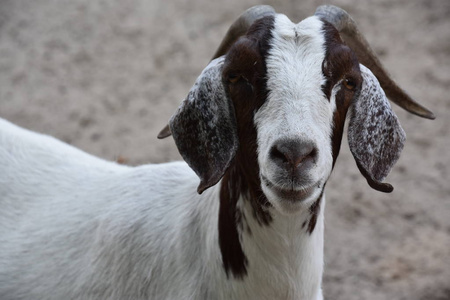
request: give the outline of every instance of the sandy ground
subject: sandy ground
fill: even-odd
[[[260,3],[250,0],[209,1],[165,0],[100,1],[78,0],[0,0],[0,116],[27,128],[55,136],[86,151],[110,160],[125,159],[129,164],[156,163],[180,159],[172,139],[157,140],[156,136],[186,94],[196,77],[207,63],[232,20],[248,7]],[[345,141],[337,166],[327,188],[326,227],[326,266],[323,286],[327,299],[380,299],[439,300],[450,299],[450,105],[448,91],[450,84],[450,0],[355,1],[340,0],[330,2],[342,7],[352,14],[391,73],[408,92],[436,113],[436,121],[420,119],[394,107],[409,138],[403,154],[387,181],[395,186],[393,194],[383,194],[370,189],[356,167]],[[265,1],[297,22],[311,14],[323,1],[273,1]]]

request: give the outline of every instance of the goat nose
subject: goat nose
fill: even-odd
[[[270,158],[280,167],[284,169],[296,170],[301,166],[315,161],[317,154],[317,150],[313,142],[309,141],[295,140],[283,140],[275,143],[271,149],[270,154]]]

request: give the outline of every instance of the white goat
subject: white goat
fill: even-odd
[[[324,188],[338,154],[347,111],[350,115],[349,142],[357,164],[371,186],[382,191],[392,191],[392,186],[381,182],[396,161],[403,146],[404,134],[375,76],[362,63],[373,69],[389,96],[411,112],[433,119],[433,114],[415,103],[389,79],[348,15],[336,7],[320,7],[315,15],[297,24],[266,6],[258,6],[244,13],[231,28],[214,59],[202,73],[160,137],[172,135],[186,162],[128,167],[96,158],[48,136],[30,132],[0,119],[0,299],[322,299]],[[353,50],[342,42],[339,31],[346,40]]]

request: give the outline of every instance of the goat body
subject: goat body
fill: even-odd
[[[101,160],[50,137],[20,128],[4,120],[0,120],[0,207],[0,299],[240,299],[266,299],[297,294],[300,288],[296,274],[308,274],[306,281],[315,280],[318,286],[321,273],[321,260],[316,257],[322,250],[322,220],[312,240],[301,234],[302,217],[295,216],[290,221],[277,217],[271,230],[273,239],[267,240],[266,233],[255,221],[247,223],[253,235],[243,235],[243,243],[248,250],[249,264],[258,265],[249,275],[250,285],[244,285],[240,279],[228,279],[222,267],[222,260],[218,245],[218,187],[211,188],[200,196],[195,192],[199,180],[185,162],[129,167]],[[309,251],[310,257],[298,255],[300,247]],[[289,256],[296,257],[296,262],[288,260]],[[309,269],[318,271],[312,277]],[[262,254],[259,247],[264,247]]]

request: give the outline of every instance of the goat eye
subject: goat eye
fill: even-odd
[[[354,82],[352,79],[347,78],[343,80],[343,85],[349,90],[354,90],[356,86],[355,80]]]
[[[228,81],[231,83],[235,83],[239,81],[241,77],[241,75],[234,73],[230,73],[228,76]]]

